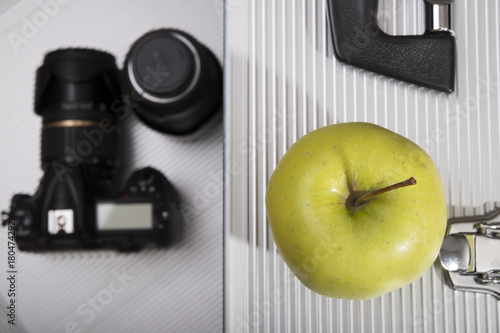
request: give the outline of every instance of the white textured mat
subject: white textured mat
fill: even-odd
[[[133,254],[119,254],[113,251],[73,252],[66,254],[30,254],[17,251],[16,326],[8,325],[5,305],[8,300],[6,229],[0,229],[0,332],[221,332],[223,322],[223,297],[222,198],[223,134],[221,122],[195,141],[179,141],[150,129],[131,116],[125,124],[132,135],[125,144],[131,149],[133,159],[125,162],[129,170],[152,165],[162,171],[178,189],[188,218],[184,241],[173,248],[161,251],[149,250]],[[0,209],[7,209],[14,193],[33,193],[41,176],[39,157],[41,119],[33,113],[33,92],[35,72],[47,51],[68,46],[97,48],[115,54],[120,68],[131,43],[151,29],[171,27],[185,30],[211,49],[222,62],[223,52],[223,27],[222,2],[169,0],[153,1],[86,1],[74,0],[8,1],[0,1],[0,93],[2,104],[0,111],[0,157]]]
[[[427,150],[436,163],[442,175],[446,191],[449,216],[477,215],[484,213],[500,200],[500,146],[500,40],[499,1],[455,0],[457,55],[457,77],[456,92],[451,95],[439,93],[367,72],[338,62],[331,53],[328,39],[325,0],[286,1],[227,0],[226,41],[226,114],[226,194],[225,198],[226,254],[225,288],[226,311],[225,324],[228,332],[496,332],[500,329],[498,302],[491,296],[453,291],[443,283],[441,271],[433,266],[422,278],[411,285],[373,300],[359,302],[324,298],[310,291],[298,282],[277,253],[266,219],[264,200],[267,181],[280,158],[297,138],[318,127],[333,123],[351,121],[366,121],[380,124],[413,140]],[[397,34],[416,34],[424,31],[423,0],[380,0],[381,24],[387,32]]]

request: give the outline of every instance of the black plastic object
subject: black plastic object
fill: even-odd
[[[133,44],[126,58],[123,69],[124,83],[124,92],[130,96],[131,105],[138,115],[146,124],[155,129],[172,135],[184,135],[193,133],[221,109],[222,99],[222,69],[216,58],[208,49],[187,33],[172,29],[162,29],[147,33]]]
[[[429,88],[450,93],[454,91],[455,71],[455,39],[449,32],[435,32],[427,31],[421,36],[392,36],[385,33],[381,30],[377,22],[378,0],[328,0],[328,8],[334,42],[334,50],[337,58],[342,62],[394,78],[423,86]]]

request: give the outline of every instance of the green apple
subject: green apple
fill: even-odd
[[[431,267],[437,256],[445,234],[447,215],[445,196],[439,172],[429,155],[416,144],[404,137],[375,124],[354,122],[331,125],[313,131],[300,138],[286,153],[278,164],[269,181],[266,193],[266,210],[274,240],[281,256],[300,281],[310,289],[324,296],[349,299],[368,299],[384,294],[411,283],[420,277]]]

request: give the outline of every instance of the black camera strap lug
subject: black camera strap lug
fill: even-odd
[[[10,220],[10,216],[8,212],[4,211],[3,212],[2,210],[1,215],[2,226],[6,226],[9,220]]]

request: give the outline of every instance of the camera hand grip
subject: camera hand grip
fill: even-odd
[[[377,22],[378,0],[328,0],[328,8],[334,42],[334,50],[337,58],[342,62],[394,78],[423,86],[429,88],[450,93],[454,91],[455,71],[455,39],[449,32],[438,32],[426,31],[423,35],[415,36],[391,36],[382,31]],[[427,16],[432,15],[427,9]]]

